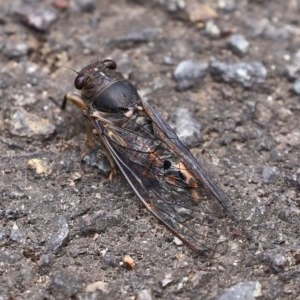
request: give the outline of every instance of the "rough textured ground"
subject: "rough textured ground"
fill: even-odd
[[[225,9],[221,8],[223,1],[186,1],[186,7],[179,8],[184,1],[25,1],[12,0],[0,3],[0,113],[1,194],[0,209],[0,299],[184,299],[294,299],[300,294],[300,162],[300,101],[297,92],[297,79],[300,75],[299,50],[300,42],[299,1],[225,1]],[[232,251],[214,259],[194,256],[188,249],[173,242],[172,235],[145,210],[119,174],[111,184],[107,179],[108,166],[105,160],[80,162],[85,138],[83,117],[74,106],[62,112],[53,99],[60,104],[65,92],[74,91],[73,83],[75,74],[70,68],[79,70],[90,62],[108,57],[115,59],[121,71],[140,88],[141,93],[152,99],[158,110],[179,132],[187,118],[199,129],[189,142],[192,150],[231,199],[238,216],[243,220],[253,238],[250,242],[239,236],[232,239]],[[261,62],[268,72],[256,82],[250,78],[247,87],[233,79],[222,79],[213,72],[212,62],[217,61],[231,64]],[[184,88],[172,78],[178,63],[190,59],[204,63],[204,75],[193,81],[190,86]],[[248,53],[237,55],[228,45],[228,39],[238,32],[250,43]],[[124,260],[126,254],[136,263],[132,269]]]

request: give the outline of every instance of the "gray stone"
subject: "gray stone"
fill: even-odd
[[[297,78],[294,83],[293,85],[293,89],[296,94],[299,95],[300,93],[300,78]]]
[[[273,166],[265,166],[263,170],[262,177],[263,175],[263,182],[265,183],[269,183],[275,181],[278,175],[279,175],[279,171],[277,167]]]
[[[60,216],[59,216],[53,220],[52,228],[52,232],[50,237],[48,241],[48,246],[49,250],[55,253],[59,250],[66,241],[68,237],[69,233],[69,228],[66,217],[62,215]]]
[[[201,125],[198,121],[191,113],[188,109],[182,107],[177,109],[174,115],[175,130],[181,141],[183,141],[188,147],[192,147],[200,144],[202,138],[201,135]]]
[[[183,91],[186,90],[195,85],[195,83],[200,82],[202,78],[204,78],[207,72],[208,66],[207,62],[202,62],[190,60],[186,60],[179,63],[174,72],[174,77],[176,81],[177,85],[178,86],[176,86],[179,91]]]
[[[267,75],[267,70],[261,62],[255,61],[248,63],[229,63],[216,60],[213,60],[210,65],[210,69],[212,76],[216,78],[216,80],[220,80],[226,82],[235,82],[241,84],[245,87],[251,87],[255,84],[259,84],[264,83]]]
[[[225,291],[218,299],[219,300],[242,300],[240,299],[247,300],[253,300],[258,297],[262,296],[261,290],[261,286],[259,282],[257,281],[251,281],[247,282],[241,282],[234,285]]]
[[[250,43],[249,45],[249,43],[245,38],[244,36],[239,34],[235,34],[230,37],[228,41],[228,46],[232,51],[234,53],[240,56],[244,56],[248,51]]]
[[[49,9],[43,6],[39,6],[28,5],[19,7],[15,10],[15,14],[20,20],[23,24],[29,27],[41,32],[45,32],[49,31],[50,27],[57,19],[57,15],[55,11],[51,9]]]
[[[151,290],[147,289],[144,289],[142,290],[137,293],[136,300],[151,300],[153,299],[151,294]]]
[[[47,138],[54,133],[56,127],[47,120],[48,119],[41,118],[34,114],[27,112],[24,108],[20,107],[16,107],[11,110],[10,123],[10,133],[17,136],[30,138],[36,136],[42,137],[43,138]]]
[[[57,271],[52,277],[52,279],[48,289],[51,294],[58,300],[69,299],[73,298],[82,288],[82,278],[74,272],[61,271]]]

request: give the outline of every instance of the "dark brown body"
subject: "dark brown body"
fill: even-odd
[[[91,64],[81,70],[75,80],[75,87],[81,91],[81,97],[69,93],[66,98],[80,107],[89,121],[88,138],[91,145],[93,138],[92,130],[94,130],[109,159],[112,169],[110,178],[113,178],[117,166],[121,171],[136,194],[150,212],[157,218],[175,235],[185,244],[194,250],[202,254],[220,252],[226,249],[229,221],[236,218],[231,211],[229,201],[224,194],[210,178],[183,143],[179,139],[176,134],[149,103],[140,97],[135,87],[115,70],[117,65],[111,59]]]

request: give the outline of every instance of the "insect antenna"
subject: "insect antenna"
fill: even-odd
[[[57,68],[66,68],[70,70],[71,70],[78,75],[80,75],[78,74],[80,73],[71,67],[67,66],[60,66]]]

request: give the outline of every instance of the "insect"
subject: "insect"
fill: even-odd
[[[64,109],[68,100],[80,108],[87,119],[87,144],[92,148],[96,142],[102,146],[108,158],[111,168],[109,178],[113,179],[118,167],[135,193],[150,213],[154,216],[188,247],[202,255],[206,255],[210,253],[221,252],[226,248],[228,232],[230,225],[235,218],[228,199],[212,180],[171,128],[159,115],[153,106],[139,95],[135,86],[120,73],[116,71],[117,66],[114,60],[107,59],[95,62],[85,67],[78,73],[74,83],[76,88],[81,91],[81,96],[70,92],[66,95],[62,106]]]

